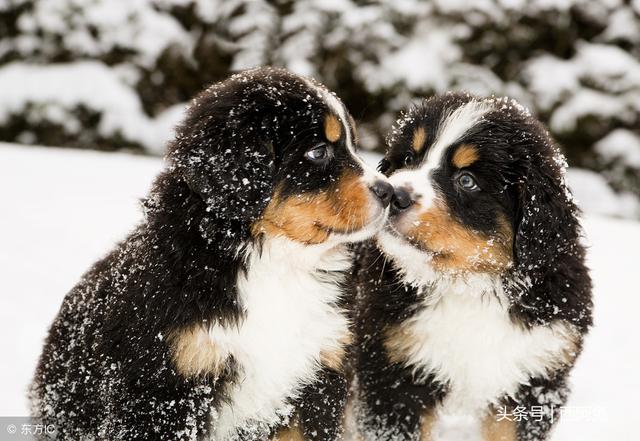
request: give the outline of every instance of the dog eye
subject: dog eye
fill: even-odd
[[[405,156],[403,160],[404,165],[406,166],[410,166],[414,161],[414,157],[413,153],[409,152],[405,155]]]
[[[474,178],[471,174],[467,173],[462,173],[458,178],[458,182],[460,186],[466,190],[471,191],[478,190],[479,188]]]
[[[305,154],[306,158],[313,162],[322,162],[327,160],[330,155],[330,151],[328,146],[324,144],[319,144],[308,150]]]

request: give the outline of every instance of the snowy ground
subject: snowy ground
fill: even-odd
[[[30,379],[47,329],[63,297],[89,265],[126,234],[140,217],[137,200],[143,196],[162,164],[157,159],[119,154],[36,148],[0,144],[0,352],[2,358],[0,381],[0,415],[27,415],[25,389]],[[637,311],[640,306],[640,291],[637,280],[640,257],[640,223],[590,215],[584,222],[590,244],[589,261],[595,282],[596,325],[587,341],[585,350],[573,374],[574,391],[565,417],[557,428],[553,441],[629,441],[638,439],[635,429],[637,418],[635,398],[640,390]],[[586,206],[597,206],[597,182],[588,188],[576,188],[579,197],[591,197]]]

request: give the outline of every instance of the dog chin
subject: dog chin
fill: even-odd
[[[378,246],[383,253],[392,260],[403,275],[403,280],[407,283],[413,285],[425,285],[430,283],[436,276],[436,270],[432,267],[431,263],[433,255],[412,245],[391,226],[387,223],[384,228],[379,231],[376,236],[376,241]]]
[[[355,231],[347,233],[334,232],[332,233],[329,241],[336,243],[347,243],[364,241],[373,237],[380,231],[381,231],[388,221],[389,209],[388,207],[379,210],[378,214],[373,216],[373,219],[363,227]]]

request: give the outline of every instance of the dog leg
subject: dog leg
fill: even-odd
[[[569,390],[566,382],[569,370],[568,369],[558,373],[550,378],[536,378],[531,380],[529,385],[523,385],[516,395],[514,404],[527,418],[519,418],[515,421],[518,441],[544,441],[548,439],[552,428],[560,417],[561,408],[566,402]]]
[[[298,407],[299,426],[305,440],[331,441],[341,439],[344,431],[343,424],[347,398],[347,380],[344,374],[338,371],[324,367],[318,374],[317,380],[312,384],[306,387],[302,393]]]
[[[154,388],[138,388],[134,385],[127,385],[117,391],[118,397],[115,401],[106,425],[103,429],[104,439],[133,440],[146,439],[144,440],[158,441],[171,439],[172,441],[193,439],[196,434],[200,437],[210,431],[211,412],[214,406],[215,394],[214,389],[210,383],[202,378],[198,380],[180,380],[174,383],[164,384]]]
[[[385,360],[368,360],[371,362],[361,364],[361,369],[358,375],[359,389],[355,412],[358,429],[364,440],[369,441],[388,439],[408,441],[431,441],[431,433],[435,408],[444,394],[444,390],[429,377],[423,381],[417,382],[411,371],[397,364],[389,364],[381,371],[362,369],[365,365],[374,366],[379,366],[381,361],[387,363],[386,358],[381,351],[366,351],[373,358],[384,356]]]

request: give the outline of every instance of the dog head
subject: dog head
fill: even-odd
[[[441,274],[493,273],[502,274],[515,271],[529,283],[544,276],[549,268],[565,253],[583,253],[578,244],[579,229],[576,217],[577,211],[563,179],[565,161],[541,124],[513,100],[496,98],[482,99],[463,94],[449,94],[429,99],[411,110],[399,120],[388,138],[388,151],[379,168],[388,176],[396,191],[387,228],[377,236],[381,249],[395,260],[412,282],[428,280]]]
[[[171,173],[187,186],[207,206],[200,227],[205,237],[221,248],[231,248],[248,239],[279,236],[308,245],[340,243],[366,239],[371,236],[384,224],[392,191],[384,176],[366,166],[355,153],[356,135],[353,120],[339,99],[318,82],[279,69],[258,68],[235,75],[210,87],[194,99],[171,147],[168,156]]]

